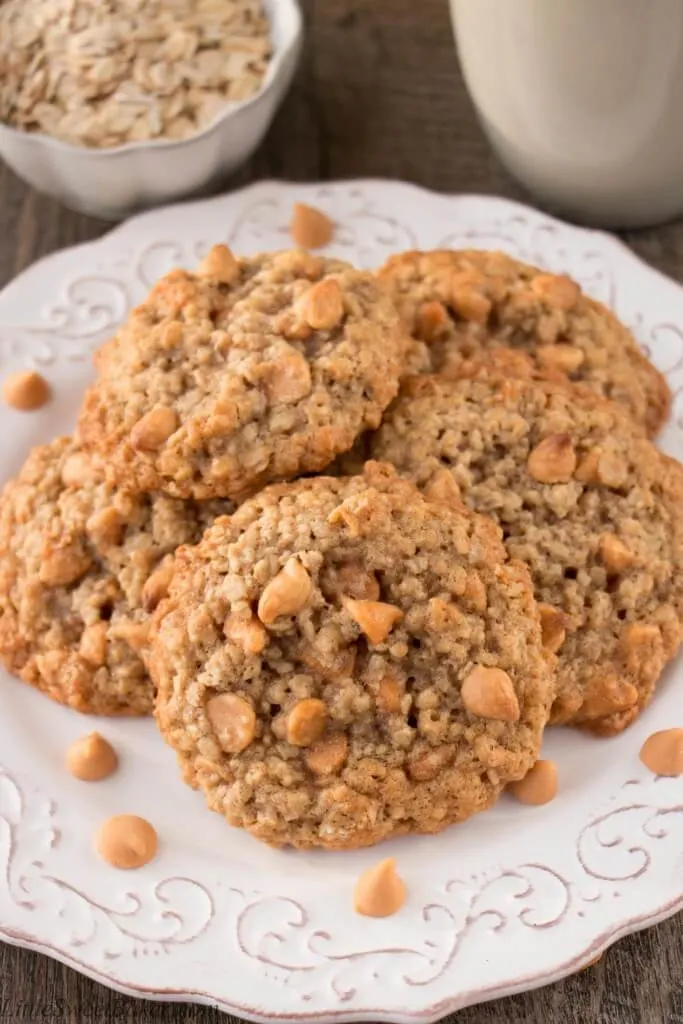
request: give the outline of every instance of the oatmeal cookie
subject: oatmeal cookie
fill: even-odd
[[[150,714],[154,690],[140,656],[145,648],[149,614],[166,592],[174,550],[181,544],[195,542],[217,513],[231,507],[224,503],[190,504],[161,495],[134,496],[107,484],[102,466],[86,455],[67,437],[33,450],[16,479],[6,486],[0,500],[0,657],[8,669],[55,700],[90,714]]]
[[[470,251],[407,252],[390,258],[378,276],[389,287],[414,339],[423,343],[421,358],[414,350],[411,362],[414,372],[436,372],[457,376],[461,359],[501,345],[518,347],[530,352],[541,369],[564,373],[574,382],[582,382],[598,394],[623,404],[652,437],[668,417],[671,397],[665,380],[640,351],[632,335],[605,306],[584,295],[578,285],[566,275],[554,275],[520,262],[500,252]]]
[[[406,832],[436,832],[490,806],[508,781],[521,778],[535,761],[554,691],[551,660],[543,650],[538,613],[526,567],[506,559],[498,528],[486,518],[430,502],[389,467],[370,462],[361,477],[323,477],[272,486],[244,504],[231,518],[218,520],[195,548],[185,548],[177,559],[169,596],[155,615],[149,668],[158,686],[156,714],[163,735],[177,753],[186,781],[203,790],[209,806],[268,844],[339,849],[359,847]]]
[[[174,271],[161,280],[116,336],[97,356],[99,378],[87,394],[78,429],[83,444],[107,456],[120,480],[142,490],[160,490],[177,497],[241,499],[265,483],[323,469],[365,429],[378,426],[382,412],[395,395],[407,340],[394,307],[372,275],[341,262],[294,250],[236,260],[223,246],[214,248],[197,272]]]
[[[675,655],[683,637],[683,467],[659,452],[621,407],[584,390],[532,377],[503,379],[492,368],[457,382],[429,376],[414,378],[392,406],[370,447],[374,457],[388,460],[429,495],[459,506],[461,501],[500,523],[509,555],[528,564],[540,606],[546,645],[558,655],[558,692],[550,721],[580,725],[605,736],[624,729],[649,701],[664,664]]]

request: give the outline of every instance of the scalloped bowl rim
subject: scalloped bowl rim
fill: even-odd
[[[262,83],[257,92],[247,100],[228,102],[223,110],[204,128],[183,139],[158,139],[130,142],[110,147],[94,147],[80,146],[41,132],[27,132],[4,123],[0,121],[0,140],[4,137],[11,139],[22,145],[31,145],[37,148],[46,148],[99,160],[137,152],[157,150],[166,152],[188,146],[215,133],[230,119],[255,106],[276,88],[285,66],[286,60],[299,44],[303,35],[303,17],[299,0],[274,0],[268,5],[266,0],[266,13],[271,27],[276,19],[281,19],[284,26],[289,30],[283,43],[274,50]]]

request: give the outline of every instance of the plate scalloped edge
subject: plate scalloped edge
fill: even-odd
[[[545,984],[575,971],[622,935],[654,923],[682,908],[683,782],[650,777],[635,757],[645,735],[672,722],[680,666],[673,667],[657,701],[623,738],[597,742],[555,729],[549,741],[569,783],[553,806],[525,817],[506,806],[440,836],[391,843],[411,893],[404,913],[386,922],[359,922],[348,907],[351,878],[374,857],[372,852],[311,857],[265,851],[203,810],[201,801],[178,783],[150,723],[110,725],[131,765],[119,788],[131,795],[144,768],[166,766],[144,797],[158,806],[163,836],[173,836],[158,859],[130,880],[95,864],[74,822],[97,820],[98,802],[55,774],[56,758],[67,739],[82,732],[83,720],[3,676],[0,682],[5,713],[0,721],[0,935],[8,941],[46,953],[119,991],[151,998],[202,1002],[256,1020],[350,1020],[429,1021],[473,1003]],[[29,418],[2,412],[0,424],[10,426],[14,445],[0,455],[2,478],[16,470],[28,446],[70,428],[79,394],[90,376],[90,355],[162,273],[175,264],[193,265],[214,241],[224,240],[240,253],[289,245],[287,224],[294,199],[326,208],[338,224],[330,253],[372,267],[398,249],[446,247],[503,248],[524,260],[575,276],[586,290],[615,309],[668,378],[675,396],[674,414],[660,441],[675,456],[683,451],[683,289],[644,264],[616,238],[573,227],[513,202],[478,196],[443,196],[397,182],[357,181],[312,186],[264,182],[230,195],[143,214],[96,241],[44,258],[0,293],[0,374],[31,365],[52,380],[57,397],[48,417]],[[174,846],[178,818],[202,828],[198,847]],[[34,756],[25,722],[54,741],[41,759]],[[114,785],[97,792],[113,807],[120,798]]]

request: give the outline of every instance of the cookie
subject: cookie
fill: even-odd
[[[265,483],[323,469],[365,429],[378,426],[382,412],[396,393],[406,342],[396,310],[373,276],[341,262],[294,250],[236,260],[223,246],[214,248],[197,272],[174,271],[161,280],[116,336],[97,356],[99,378],[86,396],[78,428],[81,443],[107,457],[118,479],[141,490],[160,490],[177,497],[241,499]]]
[[[86,713],[109,715],[135,715],[152,713],[153,688],[141,656],[145,647],[149,614],[165,594],[173,553],[180,544],[195,542],[218,511],[226,511],[227,503],[188,504],[162,495],[133,496],[105,482],[103,468],[83,453],[70,438],[62,438],[32,451],[17,478],[6,486],[0,500],[0,658],[9,670],[59,702]]]
[[[508,554],[528,564],[541,610],[546,645],[558,655],[558,692],[550,721],[580,725],[605,736],[624,729],[649,701],[665,663],[675,655],[683,635],[683,468],[659,452],[621,407],[584,390],[540,379],[501,377],[492,368],[456,382],[429,376],[414,378],[390,409],[369,447],[374,457],[388,460],[429,495],[494,517],[502,528]]]
[[[578,285],[567,276],[551,274],[518,261],[501,252],[463,251],[408,252],[391,258],[378,275],[391,292],[415,341],[422,343],[422,352],[414,348],[411,363],[413,371],[458,375],[460,361],[497,346],[518,347],[528,351],[542,369],[560,373],[623,405],[652,437],[668,418],[671,396],[665,380],[640,351],[632,335],[605,306],[584,295]]]
[[[405,832],[436,832],[490,806],[508,781],[522,777],[535,761],[554,690],[550,660],[543,650],[538,613],[526,567],[506,559],[498,528],[488,519],[430,502],[387,467],[368,462],[363,477],[322,477],[271,486],[213,525],[198,546],[178,554],[169,596],[155,614],[149,667],[158,687],[156,714],[163,735],[177,753],[187,783],[202,789],[210,807],[268,844],[341,849],[365,846]]]

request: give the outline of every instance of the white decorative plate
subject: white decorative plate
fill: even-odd
[[[467,1004],[545,984],[576,970],[621,935],[659,921],[683,906],[683,779],[654,778],[639,764],[638,749],[649,732],[683,722],[680,662],[667,673],[654,704],[624,736],[600,741],[564,729],[549,732],[545,750],[560,763],[561,793],[550,806],[528,809],[503,798],[495,810],[439,836],[394,841],[381,850],[396,857],[410,895],[400,914],[385,920],[360,919],[352,910],[352,888],[359,871],[378,859],[378,851],[312,854],[273,851],[223,823],[178,779],[173,755],[156,735],[152,722],[107,721],[99,726],[121,751],[121,772],[95,787],[72,780],[62,767],[65,748],[93,724],[4,675],[0,682],[0,936],[53,956],[98,980],[135,996],[204,1002],[255,1020],[345,1020],[430,1021]],[[524,259],[575,275],[588,291],[614,308],[667,376],[679,400],[660,442],[674,456],[683,451],[683,289],[645,266],[614,238],[574,228],[510,202],[487,198],[438,196],[400,183],[356,182],[316,187],[264,183],[233,195],[145,214],[93,243],[45,258],[0,294],[0,376],[21,367],[37,367],[53,382],[56,398],[49,410],[32,415],[0,411],[2,479],[17,470],[31,445],[71,429],[84,387],[91,375],[90,355],[158,276],[174,265],[193,266],[213,242],[225,241],[238,252],[288,246],[288,217],[294,199],[326,209],[339,225],[331,252],[371,268],[402,248],[442,246],[500,248]],[[137,873],[121,873],[101,863],[91,850],[91,836],[102,818],[123,811],[151,819],[162,838],[159,857]]]

